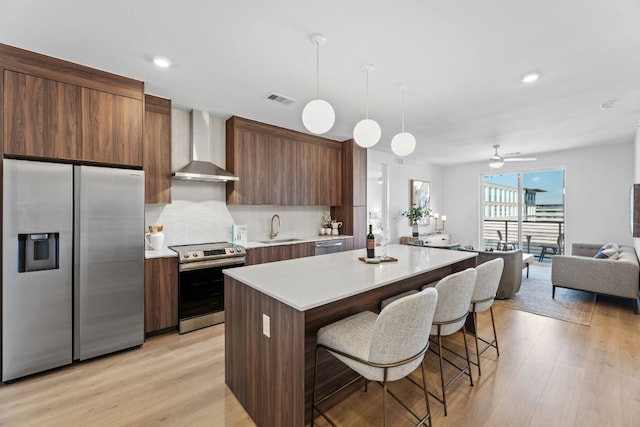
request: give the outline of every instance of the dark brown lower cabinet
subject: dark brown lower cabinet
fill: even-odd
[[[167,257],[165,258],[159,258],[145,259],[145,333],[146,335],[166,329],[176,327],[178,323],[178,265],[177,258],[173,257]]]
[[[308,242],[306,243],[302,243],[286,245],[280,245],[247,249],[246,260],[246,265],[251,265],[305,257],[315,255],[315,242]]]

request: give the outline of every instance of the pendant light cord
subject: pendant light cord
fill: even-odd
[[[369,108],[368,110],[369,92],[369,70],[366,70],[366,119],[370,118],[368,116]]]
[[[317,95],[316,99],[320,99],[319,90],[319,63],[320,59],[319,50],[319,45],[320,45],[319,41],[316,41],[317,51],[317,91]]]
[[[402,92],[402,131],[404,134],[405,124],[405,90],[403,87]]]

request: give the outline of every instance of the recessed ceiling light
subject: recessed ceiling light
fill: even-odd
[[[522,82],[527,83],[531,83],[537,80],[540,76],[540,74],[536,72],[526,73],[522,78]]]
[[[154,57],[153,59],[153,63],[157,66],[161,68],[167,68],[171,65],[171,61],[169,59],[162,57]]]

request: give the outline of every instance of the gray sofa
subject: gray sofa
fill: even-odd
[[[634,248],[630,246],[620,246],[618,259],[597,259],[593,258],[603,244],[595,244],[573,243],[571,255],[556,255],[552,257],[551,279],[553,288],[551,296],[555,297],[556,286],[633,299],[635,312],[639,314],[640,294],[640,267],[637,255]]]
[[[518,249],[509,251],[481,251],[465,249],[459,249],[459,250],[479,253],[475,264],[479,265],[496,258],[502,258],[504,261],[504,266],[498,289],[496,293],[496,298],[501,299],[506,299],[510,298],[519,291],[522,280],[522,250]]]

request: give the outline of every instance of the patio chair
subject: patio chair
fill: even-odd
[[[515,242],[508,242],[504,240],[503,240],[501,231],[500,230],[496,230],[499,239],[497,245],[496,250],[501,251],[507,251],[511,250],[516,249],[518,248],[518,244]]]
[[[541,262],[544,260],[545,254],[549,253],[551,255],[558,255],[562,254],[562,248],[564,244],[564,233],[559,233],[556,244],[541,244],[541,250],[538,261]]]

